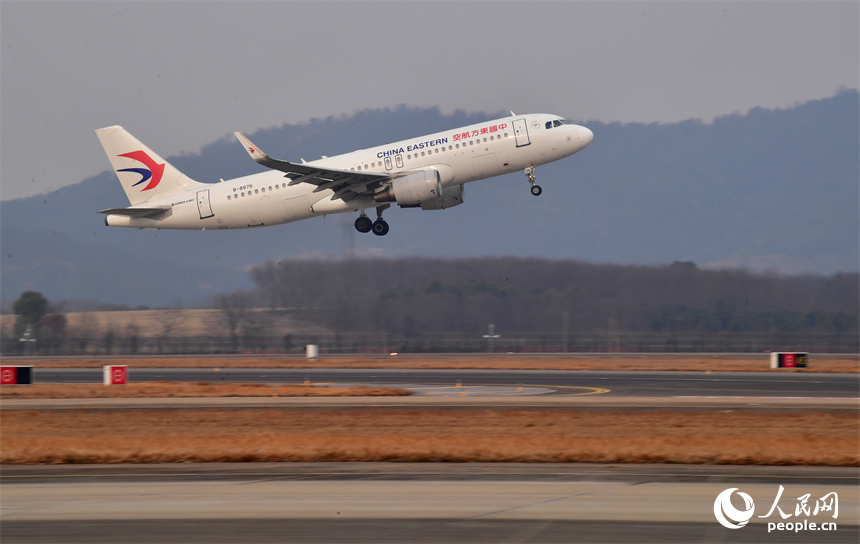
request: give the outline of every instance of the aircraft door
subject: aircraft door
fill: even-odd
[[[528,133],[525,119],[517,119],[512,121],[515,134],[516,142],[516,147],[521,147],[525,146],[530,145],[530,141]]]
[[[213,216],[214,214],[212,211],[210,201],[210,190],[202,190],[197,192],[197,203],[200,219],[205,219]]]
[[[384,160],[386,170],[392,170],[392,163],[391,158],[390,156],[386,156]]]
[[[396,166],[399,168],[403,168],[403,161],[402,154],[397,154],[395,157]]]

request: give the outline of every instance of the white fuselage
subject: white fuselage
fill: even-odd
[[[560,116],[545,113],[502,118],[469,126],[317,160],[307,164],[333,169],[394,174],[431,168],[437,170],[443,187],[453,186],[538,166],[567,157],[586,147],[591,140],[591,131],[574,124],[552,125]],[[358,211],[383,205],[366,196],[345,202],[339,199],[332,200],[333,191],[328,189],[316,192],[317,186],[306,183],[288,186],[289,179],[281,172],[272,170],[214,184],[146,202],[145,207],[170,207],[169,211],[158,220],[115,215],[107,215],[106,225],[142,228],[185,229],[232,229],[276,225],[328,214]]]

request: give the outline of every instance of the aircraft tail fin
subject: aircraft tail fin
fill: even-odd
[[[132,206],[144,203],[155,198],[198,188],[201,184],[189,178],[134,137],[119,125],[97,129],[96,133]]]

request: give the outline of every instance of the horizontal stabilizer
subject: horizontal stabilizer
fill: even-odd
[[[118,215],[139,218],[156,218],[162,215],[172,208],[166,206],[165,207],[145,208],[118,208],[108,209],[97,212],[98,213],[109,215]]]

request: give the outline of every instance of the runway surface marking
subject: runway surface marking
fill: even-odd
[[[508,385],[490,384],[471,384],[467,385],[444,383],[439,384],[425,383],[420,384],[388,383],[343,383],[321,382],[308,382],[312,385],[338,387],[352,387],[356,386],[377,387],[388,387],[395,386],[411,390],[419,396],[456,397],[474,397],[546,395],[556,393],[563,389],[565,396],[583,396],[610,393],[610,389],[594,387],[529,384]]]

